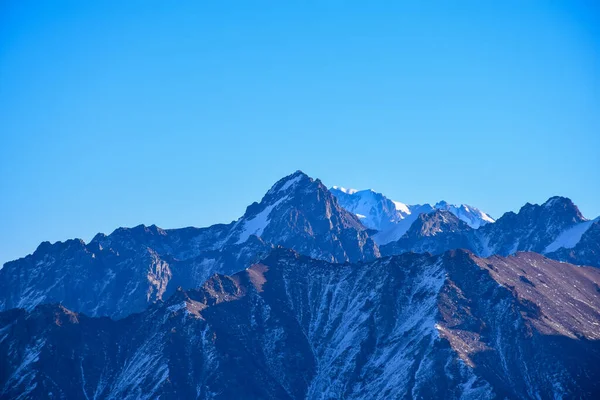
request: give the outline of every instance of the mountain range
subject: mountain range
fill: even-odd
[[[33,254],[5,264],[0,273],[0,398],[182,398],[217,399],[434,398],[596,398],[600,390],[600,219],[587,220],[569,198],[553,197],[541,205],[525,204],[518,213],[508,212],[496,220],[471,205],[452,205],[440,200],[433,205],[407,205],[370,190],[329,188],[299,170],[275,183],[259,202],[251,204],[237,221],[203,228],[162,229],[153,225],[117,229],[109,235],[97,234],[89,244],[79,239],[41,244]]]
[[[335,262],[356,262],[380,257],[379,249],[357,217],[341,208],[335,198],[319,180],[313,180],[303,173],[297,172],[274,184],[260,202],[251,204],[241,218],[227,225],[220,224],[204,228],[189,228],[164,230],[153,225],[118,229],[109,235],[97,234],[88,245],[79,239],[51,244],[47,242],[42,243],[33,254],[19,260],[6,263],[0,273],[0,309],[23,308],[29,310],[41,303],[61,303],[68,308],[94,316],[107,316],[118,318],[143,310],[150,304],[168,297],[180,286],[186,288],[197,288],[213,273],[234,273],[265,257],[275,245],[281,245],[317,259]]]
[[[363,190],[347,189],[343,187],[333,186],[330,190],[336,197],[343,208],[358,216],[365,227],[378,231],[372,236],[378,245],[383,245],[399,239],[406,233],[414,221],[422,214],[430,213],[436,210],[444,210],[449,211],[472,228],[476,229],[488,223],[493,223],[494,219],[487,214],[474,207],[466,205],[453,205],[443,201],[439,201],[433,206],[429,204],[410,205],[397,201],[391,200],[382,194],[371,190]]]

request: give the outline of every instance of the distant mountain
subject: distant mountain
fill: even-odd
[[[434,208],[436,209],[449,211],[472,228],[476,229],[487,224],[496,222],[489,215],[474,207],[463,204],[456,206],[443,201],[442,201],[435,204]]]
[[[111,235],[98,234],[88,245],[79,239],[55,243],[43,242],[32,255],[6,264],[0,272],[0,311],[17,307],[29,310],[42,303],[60,302],[69,309],[95,316],[105,315],[119,318],[145,309],[148,304],[167,298],[179,286],[186,288],[196,288],[215,272],[230,274],[243,269],[268,254],[274,245],[282,245],[314,258],[335,262],[354,262],[373,259],[379,256],[378,248],[356,216],[340,207],[336,199],[319,180],[315,180],[298,171],[277,182],[266,194],[260,202],[250,205],[243,216],[235,222],[203,228],[188,228],[164,230],[155,226],[116,229]]]
[[[428,204],[418,205],[409,205],[396,201],[391,200],[382,194],[371,190],[363,190],[347,189],[343,187],[333,186],[330,190],[338,199],[341,206],[350,212],[358,216],[363,224],[368,228],[378,231],[373,237],[377,244],[382,245],[396,241],[403,236],[422,213],[428,213],[438,210],[444,210],[453,214],[471,227],[476,229],[494,221],[489,215],[474,207],[462,204],[457,206],[441,201],[432,206]]]
[[[409,254],[357,264],[331,264],[301,256],[286,249],[275,249],[265,260],[233,275],[214,275],[197,290],[179,290],[165,302],[158,302],[145,311],[116,321],[106,318],[91,318],[58,305],[40,305],[29,311],[18,309],[0,313],[0,398],[137,399],[141,398],[254,399],[315,399],[334,398],[357,399],[422,398],[468,399],[493,398],[567,398],[596,399],[600,390],[600,270],[556,262],[534,253],[519,253],[514,257],[481,259],[465,251],[452,251],[439,256]],[[440,210],[432,225],[425,223],[420,233],[431,236],[448,213]]]
[[[410,251],[440,254],[448,250],[461,248],[468,249],[481,256],[486,257],[492,255],[512,255],[519,251],[530,251],[544,254],[551,258],[576,264],[600,267],[600,238],[598,220],[588,221],[570,199],[563,197],[553,197],[541,205],[527,203],[518,213],[508,212],[492,224],[487,224],[476,230],[466,224],[459,224],[457,217],[453,219],[446,213],[444,219],[434,213],[421,216],[413,228],[400,238],[381,247],[382,255],[392,255]],[[427,223],[435,228],[433,232],[428,231],[420,232],[423,223]]]
[[[428,204],[411,206],[395,201],[389,199],[380,193],[370,190],[357,191],[357,190],[334,186],[330,190],[336,197],[343,208],[356,215],[367,228],[377,231],[372,237],[378,245],[382,245],[398,239],[402,236],[421,213],[431,212],[434,208]]]
[[[442,209],[437,209],[430,213],[420,214],[407,231],[401,238],[382,247],[382,251],[384,255],[392,255],[410,252],[439,254],[447,250],[454,249],[468,249],[472,247],[473,237],[473,229],[466,223],[449,211]]]
[[[339,203],[343,208],[357,216],[365,227],[371,229],[382,231],[391,228],[405,220],[411,213],[409,207],[403,204],[394,202],[380,193],[370,190],[357,191],[353,189],[346,189],[342,187],[333,186],[330,190],[332,194],[336,197]]]
[[[586,220],[570,199],[556,196],[551,198],[541,205],[527,203],[517,214],[510,212],[506,213],[493,224],[485,226],[477,231],[482,245],[480,253],[485,256],[493,254],[507,255],[520,251],[532,251],[541,253],[557,239],[561,233]]]

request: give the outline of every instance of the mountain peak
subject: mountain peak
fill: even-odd
[[[238,244],[246,242],[252,235],[259,236],[269,243],[286,246],[313,257],[333,261],[354,261],[372,257],[378,254],[377,246],[368,236],[358,217],[341,207],[332,193],[317,179],[312,179],[300,170],[277,181],[260,201],[248,207],[245,214],[235,222],[223,243]]]
[[[553,206],[555,204],[564,203],[568,203],[573,204],[571,199],[567,197],[561,196],[552,196],[542,205],[549,207],[549,206]]]
[[[436,209],[429,213],[423,213],[419,215],[418,219],[422,221],[437,220],[444,222],[450,222],[454,223],[454,222],[458,223],[459,219],[458,217],[448,210],[442,209]]]
[[[373,237],[380,246],[399,239],[409,228],[414,221],[418,218],[419,214],[426,213],[439,209],[448,211],[472,228],[477,229],[487,224],[496,222],[491,216],[476,208],[465,204],[453,205],[444,200],[437,202],[433,207],[429,204],[422,204],[410,205],[389,199],[384,195],[371,189],[362,190],[350,189],[339,186],[332,186],[331,191],[337,198],[342,207],[359,217],[360,221],[368,228],[379,232]]]
[[[62,251],[70,247],[79,248],[84,248],[86,244],[83,240],[79,238],[69,239],[65,241],[58,241],[54,243],[47,241],[42,242],[36,249],[34,253],[41,254],[52,250],[57,251]]]
[[[423,213],[418,216],[416,223],[411,226],[406,235],[427,236],[434,236],[440,233],[454,232],[468,230],[469,228],[468,224],[460,219],[450,211],[443,209],[436,209],[429,213]]]
[[[494,225],[484,227],[485,245],[483,255],[495,254],[506,255],[513,254],[517,251],[529,251],[540,252],[549,251],[565,244],[571,243],[583,233],[583,227],[578,225],[586,221],[575,204],[568,198],[555,195],[542,204],[535,204],[527,203],[521,207],[518,213],[508,212],[498,219]]]
[[[561,196],[554,196],[549,198],[546,202],[542,204],[543,207],[548,208],[571,210],[576,210],[577,214],[580,214],[578,207],[574,204],[570,198]]]
[[[581,213],[577,206],[572,201],[570,198],[561,196],[552,196],[547,201],[540,205],[536,204],[527,203],[520,209],[519,214],[528,215],[541,213],[545,215],[557,217],[571,223],[582,222],[587,220]]]
[[[378,231],[384,230],[411,213],[406,206],[402,203],[392,201],[382,194],[371,189],[362,190],[350,189],[338,186],[333,186],[330,190],[342,207],[356,215],[367,228],[374,229]]]
[[[293,173],[281,179],[275,183],[267,193],[267,195],[279,194],[279,193],[283,194],[288,192],[290,188],[294,187],[301,183],[311,183],[315,181],[306,174],[300,170],[298,170]]]
[[[466,204],[454,205],[443,200],[435,204],[434,208],[446,210],[450,212],[466,223],[472,228],[477,229],[485,224],[496,222],[493,218],[486,213],[476,208]]]

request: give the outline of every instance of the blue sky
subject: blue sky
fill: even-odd
[[[335,1],[312,2],[86,1],[14,1],[0,3],[0,263],[32,252],[40,242],[80,237],[87,241],[97,232],[112,232],[116,227],[155,223],[161,227],[202,226],[236,219],[278,179],[299,169],[332,185],[374,189],[405,203],[446,201],[471,204],[497,217],[528,202],[539,203],[556,194],[571,197],[587,217],[600,216],[600,7],[592,1],[349,2]]]

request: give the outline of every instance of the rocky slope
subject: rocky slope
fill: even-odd
[[[430,213],[420,214],[405,234],[398,240],[382,247],[383,254],[401,254],[407,252],[428,253],[438,254],[449,249],[470,248],[473,242],[473,232],[472,228],[449,211],[443,210],[436,210]]]
[[[279,399],[498,398],[532,399],[541,398],[596,398],[600,392],[600,270],[555,262],[533,253],[519,253],[514,257],[481,259],[465,251],[452,251],[439,256],[408,254],[359,264],[331,264],[304,257],[284,249],[277,249],[263,261],[235,275],[214,275],[198,290],[179,290],[165,302],[157,303],[144,312],[116,321],[105,318],[90,318],[56,305],[41,305],[30,311],[12,310],[0,313],[0,393],[2,398],[120,398]]]
[[[335,198],[319,180],[314,180],[300,171],[278,181],[267,193],[260,202],[252,204],[241,218],[227,225],[222,224],[204,228],[189,228],[164,230],[154,226],[116,229],[111,235],[98,234],[88,245],[81,240],[71,240],[52,244],[43,242],[32,255],[7,263],[0,272],[0,310],[20,307],[29,310],[42,303],[60,302],[67,308],[93,316],[105,315],[113,317],[121,317],[144,310],[147,305],[168,297],[179,286],[190,288],[199,287],[213,272],[232,273],[241,270],[265,256],[274,245],[283,245],[314,258],[337,262],[370,260],[379,256],[379,250],[357,217],[340,207]]]

